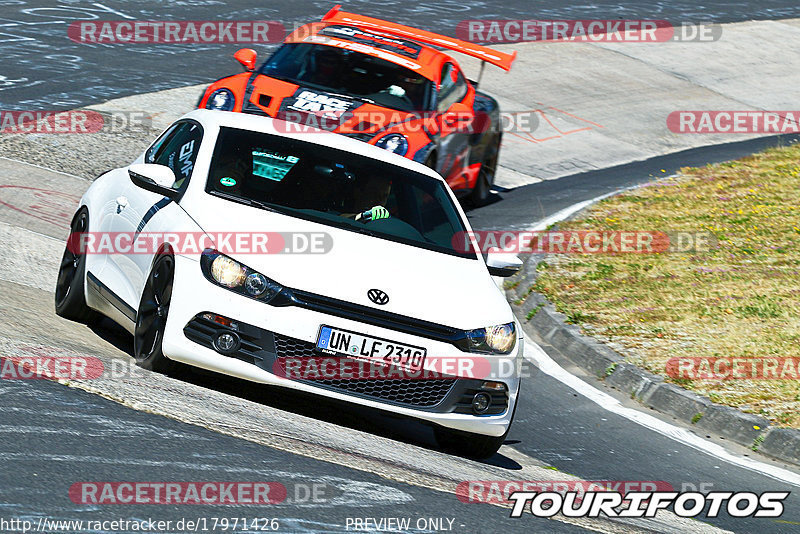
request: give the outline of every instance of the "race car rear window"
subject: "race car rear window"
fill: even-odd
[[[280,47],[261,68],[261,74],[307,87],[358,99],[365,99],[383,107],[405,111],[429,111],[432,104],[433,82],[413,70],[380,58],[356,51],[318,44],[290,43]]]
[[[456,237],[467,231],[445,184],[440,180],[372,158],[296,139],[239,129],[223,127],[220,131],[209,171],[206,192],[234,201],[343,229],[439,252],[475,259],[475,253],[455,249]],[[371,221],[373,208],[383,215]]]

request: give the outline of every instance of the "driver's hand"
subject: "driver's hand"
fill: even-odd
[[[380,219],[385,219],[390,217],[390,213],[385,207],[381,206],[376,206],[368,210],[365,211],[355,218],[357,220],[372,221]]]

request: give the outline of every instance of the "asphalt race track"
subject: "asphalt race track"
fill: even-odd
[[[215,0],[186,0],[173,2],[125,1],[86,2],[42,0],[7,0],[0,3],[0,110],[53,110],[70,109],[123,96],[201,83],[237,72],[241,68],[230,57],[240,46],[228,44],[188,45],[135,44],[95,45],[74,42],[67,38],[67,28],[71,22],[87,20],[276,20],[291,31],[296,25],[319,19],[335,2],[313,2],[306,0],[287,2],[245,0],[230,2]],[[800,5],[791,0],[769,0],[758,2],[728,2],[724,0],[632,1],[622,3],[611,0],[603,0],[586,4],[565,1],[545,2],[537,0],[477,1],[444,0],[413,2],[394,0],[375,2],[360,0],[347,3],[346,8],[352,11],[392,20],[400,14],[403,21],[451,36],[457,23],[466,19],[511,19],[528,18],[551,19],[664,19],[676,24],[683,22],[720,22],[800,17]],[[261,55],[270,47],[257,47]]]
[[[172,520],[220,517],[278,518],[281,532],[347,532],[348,518],[410,518],[417,532],[719,532],[800,533],[800,476],[797,471],[732,444],[709,440],[707,448],[689,444],[666,418],[657,424],[642,424],[629,416],[636,403],[604,396],[604,384],[556,361],[581,378],[578,385],[565,378],[565,371],[542,371],[531,365],[523,386],[514,426],[501,452],[485,462],[473,462],[436,450],[431,431],[422,425],[312,397],[258,387],[236,380],[188,370],[168,377],[144,372],[121,379],[66,385],[46,380],[0,380],[0,519],[147,519]],[[192,46],[87,47],[64,39],[67,22],[96,15],[100,20],[139,19],[276,19],[289,24],[318,17],[331,6],[318,2],[222,2],[197,0],[160,5],[153,2],[0,2],[0,109],[68,109],[131,94],[205,82],[238,70],[229,57],[236,45]],[[0,356],[52,350],[88,355],[131,366],[131,338],[108,320],[93,329],[54,316],[52,289],[72,207],[89,183],[74,177],[0,158],[0,187],[19,183],[52,194],[48,215],[43,215],[41,197],[0,189],[0,248],[7,254],[0,273]],[[512,520],[504,507],[460,502],[455,493],[458,482],[470,480],[572,480],[665,482],[677,490],[701,487],[721,491],[792,491],[781,520],[720,518],[691,521],[670,518],[655,521],[547,520],[526,515]],[[413,9],[400,2],[350,2],[348,10],[420,24],[444,33],[461,19],[530,17],[549,18],[653,18],[720,21],[800,16],[800,6],[790,1],[726,3],[718,2],[595,2],[591,8],[521,0],[499,3],[446,1],[417,3]],[[467,213],[475,229],[518,228],[521,216],[540,221],[573,204],[652,179],[658,172],[735,158],[794,138],[771,138],[698,149],[495,193],[491,205]],[[289,491],[287,502],[269,507],[228,506],[78,505],[69,499],[69,486],[80,481],[216,481],[280,481]],[[540,364],[546,357],[530,343],[525,357]],[[306,492],[317,485],[321,494],[315,500]],[[719,445],[730,454],[723,458],[713,453]]]

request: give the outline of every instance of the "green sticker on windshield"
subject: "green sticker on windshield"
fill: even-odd
[[[230,187],[235,186],[237,182],[236,181],[236,180],[230,177],[224,177],[220,179],[220,183],[225,186]]]
[[[281,181],[300,159],[296,157],[262,149],[252,150],[253,162],[253,175],[275,181]]]

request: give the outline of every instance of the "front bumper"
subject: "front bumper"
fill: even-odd
[[[172,300],[163,343],[164,354],[171,359],[202,368],[251,381],[294,389],[418,419],[453,429],[493,436],[502,436],[510,424],[519,388],[519,377],[487,378],[505,383],[508,391],[492,394],[495,408],[502,400],[505,409],[492,415],[473,415],[469,405],[472,397],[481,387],[483,380],[471,378],[448,379],[308,380],[287,379],[274,372],[281,358],[314,356],[314,346],[320,325],[324,324],[412,345],[426,347],[429,354],[455,358],[469,356],[451,344],[298,307],[276,307],[244,297],[210,283],[202,274],[197,260],[179,255],[176,260]],[[212,341],[220,325],[201,319],[205,311],[237,321],[242,331],[242,347],[233,354],[222,354],[215,349]],[[511,354],[501,357],[491,356],[493,370],[518,368],[522,360],[523,341],[519,340]]]

